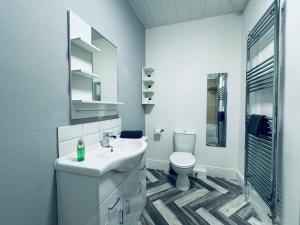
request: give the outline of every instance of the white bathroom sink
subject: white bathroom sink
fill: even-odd
[[[90,176],[101,176],[110,170],[114,170],[122,172],[128,171],[135,167],[136,163],[140,160],[144,153],[146,149],[147,145],[144,138],[138,139],[123,139],[119,138],[113,142],[112,147],[104,148],[99,145],[94,146],[86,150],[85,155],[85,160],[81,162],[78,162],[76,152],[59,158],[55,162],[55,168],[57,171],[61,171],[79,174]]]

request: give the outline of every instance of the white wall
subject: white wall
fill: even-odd
[[[195,154],[198,164],[210,166],[234,169],[238,169],[238,156],[240,125],[240,121],[236,118],[240,113],[240,104],[241,98],[240,94],[241,48],[241,15],[231,14],[229,15],[209,18],[196,21],[148,29],[146,31],[146,65],[155,68],[156,83],[155,86],[155,101],[156,103],[154,107],[146,106],[146,133],[149,138],[149,148],[147,152],[147,159],[169,161],[169,156],[173,150],[173,131],[178,128],[187,128],[197,131],[197,141]],[[226,148],[206,147],[206,96],[207,74],[214,73],[221,73],[228,72],[228,111],[227,142]],[[165,132],[162,135],[160,140],[154,140],[153,131],[156,128],[164,128]]]
[[[300,55],[300,47],[299,43],[300,37],[299,15],[300,9],[300,1],[294,0],[286,0],[286,17],[285,46],[285,63],[283,85],[283,105],[282,103],[283,112],[282,135],[283,141],[282,145],[283,149],[283,206],[283,225],[296,225],[300,224],[299,218],[300,196],[300,158],[299,135],[298,129],[300,125],[299,119],[300,109],[299,101],[300,97],[299,85],[300,83],[299,69]]]

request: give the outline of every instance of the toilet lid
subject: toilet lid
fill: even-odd
[[[175,152],[171,154],[170,158],[170,162],[175,165],[179,167],[189,167],[194,166],[196,161],[195,160],[195,156],[194,158],[193,154],[185,152]]]

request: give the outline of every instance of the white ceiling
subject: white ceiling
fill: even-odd
[[[243,11],[246,5],[248,0],[128,0],[137,15],[141,21],[145,28],[148,28],[165,25],[201,19],[202,18],[228,14],[235,12],[239,12]]]

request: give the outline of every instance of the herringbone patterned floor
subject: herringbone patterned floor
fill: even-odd
[[[190,178],[191,184],[191,190],[184,192],[180,191],[175,188],[176,174],[158,170],[147,170],[147,200],[146,207],[139,221],[139,225],[252,225],[261,225],[262,223],[257,214],[251,205],[245,201],[241,187],[233,182],[220,178],[208,177],[205,181],[194,178]]]

